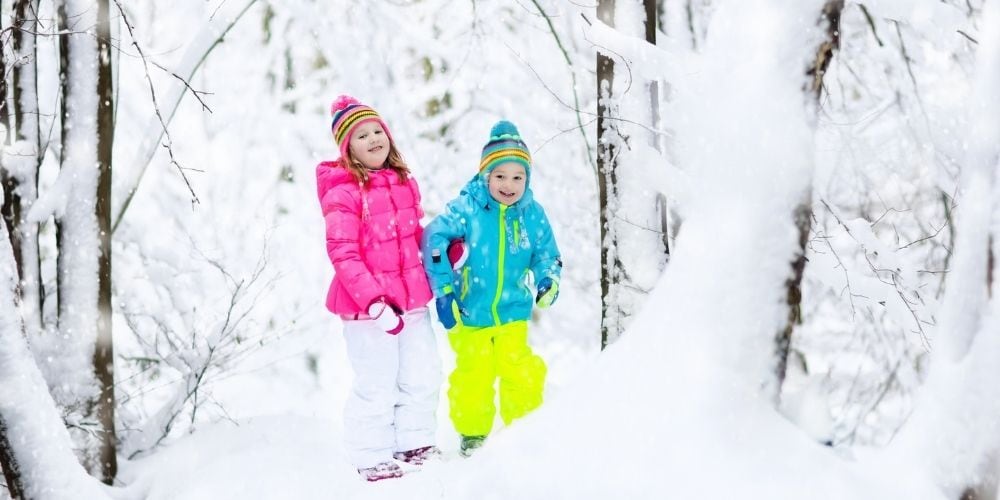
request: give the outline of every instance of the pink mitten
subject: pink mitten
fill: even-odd
[[[387,301],[385,297],[379,297],[372,302],[367,308],[367,312],[369,316],[378,326],[389,334],[394,335],[400,333],[404,326],[404,322],[400,311]]]

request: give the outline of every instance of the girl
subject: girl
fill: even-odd
[[[419,221],[423,214],[417,185],[396,147],[387,126],[374,109],[349,96],[339,96],[331,106],[332,130],[341,158],[320,163],[316,168],[318,193],[325,220],[328,253],[335,271],[325,304],[329,310],[343,319],[346,347],[355,375],[352,391],[345,406],[344,431],[348,455],[364,479],[372,481],[402,476],[403,471],[393,459],[417,465],[441,453],[435,445],[435,413],[441,380],[440,361],[426,305],[432,296],[424,271],[419,248],[422,231]]]

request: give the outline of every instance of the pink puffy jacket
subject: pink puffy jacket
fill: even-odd
[[[338,161],[320,163],[316,169],[318,193],[326,225],[327,251],[334,267],[335,273],[327,295],[326,306],[332,312],[346,318],[364,317],[366,307],[379,296],[384,296],[406,311],[426,306],[432,296],[420,256],[421,227],[419,221],[423,215],[418,187],[413,177],[401,183],[396,173],[388,169],[370,172],[369,183],[363,188]]]

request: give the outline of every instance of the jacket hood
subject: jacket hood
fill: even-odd
[[[344,167],[339,159],[332,161],[324,161],[317,165],[316,173],[317,179],[317,193],[320,200],[334,187],[344,184],[358,185],[357,179]],[[396,172],[387,168],[376,170],[368,170],[369,179],[363,189],[380,186],[385,186],[398,183],[405,184],[399,181]]]
[[[326,193],[335,186],[345,183],[354,182],[353,177],[349,171],[341,165],[338,159],[333,161],[324,161],[318,164],[316,168],[317,188],[318,197],[321,201]]]
[[[467,183],[463,188],[461,192],[467,194],[475,201],[477,206],[499,206],[500,204],[490,195],[487,180],[488,173],[477,173]],[[532,203],[533,199],[533,194],[530,188],[530,182],[526,182],[524,194],[518,201],[510,206],[516,208],[526,206]]]

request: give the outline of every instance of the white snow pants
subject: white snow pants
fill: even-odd
[[[357,468],[368,468],[382,462],[390,461],[394,451],[405,451],[435,444],[436,414],[442,381],[441,364],[428,310],[423,308],[405,313],[403,330],[397,335],[390,335],[370,320],[345,321],[344,332],[347,351],[355,375],[352,391],[345,405],[344,432],[348,457]]]

